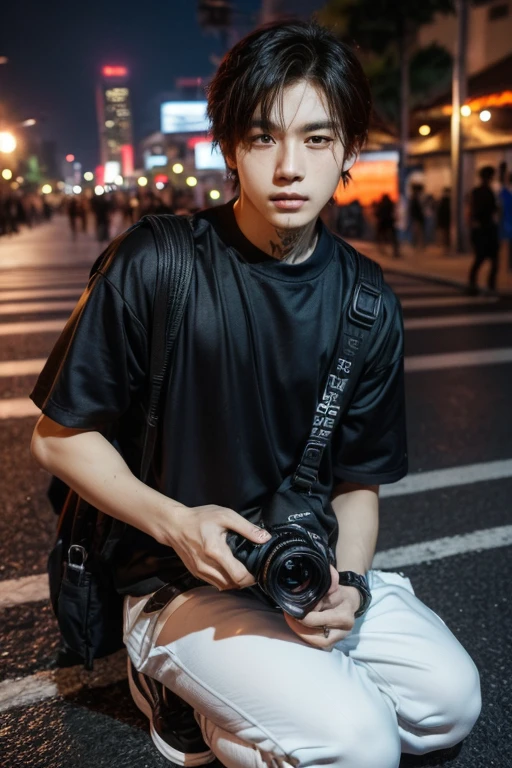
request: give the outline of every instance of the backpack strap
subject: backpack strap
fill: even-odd
[[[149,375],[150,379],[149,400],[146,419],[146,426],[139,474],[139,478],[145,483],[153,456],[156,441],[162,385],[166,379],[171,363],[172,350],[183,316],[189,292],[194,262],[194,244],[190,219],[171,215],[148,215],[140,219],[151,227],[157,248],[157,277],[153,310]],[[77,568],[83,568],[94,541],[98,516],[96,509],[74,494],[74,498],[68,497],[73,513],[70,555],[74,560]],[[110,557],[126,525],[120,521],[112,518],[110,532],[101,549],[101,557],[107,561]],[[114,431],[112,427],[105,434],[108,440],[112,438]]]
[[[140,469],[140,479],[145,482],[154,452],[160,408],[161,391],[171,364],[171,353],[182,321],[191,283],[194,261],[194,243],[190,219],[169,214],[163,215],[147,215],[140,219],[151,227],[157,248],[157,283],[152,327],[150,373],[150,392],[146,431]]]
[[[341,320],[337,354],[328,376],[322,399],[317,405],[311,432],[300,462],[293,476],[292,487],[301,492],[310,493],[317,482],[323,453],[343,415],[348,409],[363,369],[372,338],[371,332],[379,317],[382,305],[382,271],[379,265],[355,251],[357,276],[345,316]]]

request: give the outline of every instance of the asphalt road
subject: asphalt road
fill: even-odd
[[[512,709],[510,677],[512,618],[508,579],[512,577],[510,546],[512,542],[512,300],[478,301],[448,287],[393,274],[389,281],[403,301],[406,325],[407,393],[410,477],[383,490],[377,564],[402,570],[411,579],[417,595],[446,621],[477,663],[482,678],[483,708],[481,718],[458,752],[403,759],[400,767],[449,765],[455,768],[510,768],[512,764]],[[100,248],[90,235],[80,235],[76,244],[71,241],[62,220],[10,239],[0,238],[0,508],[0,753],[1,768],[143,768],[163,768],[169,764],[153,747],[145,720],[131,701],[124,671],[123,652],[97,665],[94,674],[76,668],[57,670],[54,662],[59,636],[44,594],[46,558],[56,523],[45,495],[48,477],[29,456],[29,440],[37,416],[27,399],[41,360],[47,356]]]

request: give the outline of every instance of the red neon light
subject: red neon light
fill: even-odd
[[[122,174],[124,178],[131,177],[134,175],[134,150],[132,144],[125,144],[120,147],[121,156],[121,160]]]
[[[205,136],[199,137],[195,136],[197,137],[192,137],[187,140],[187,147],[190,149],[194,149],[197,144],[200,143],[209,143],[213,140],[211,136]]]
[[[65,159],[66,159],[67,162],[73,162],[75,160],[75,156],[72,154],[68,154]]]
[[[167,175],[163,174],[156,174],[154,178],[155,183],[164,183],[164,184],[168,183],[169,179]]]
[[[104,184],[104,165],[100,165],[95,168],[95,177],[97,185],[103,186]]]
[[[108,77],[123,77],[127,76],[128,72],[127,68],[122,66],[105,66],[102,70],[103,76]]]

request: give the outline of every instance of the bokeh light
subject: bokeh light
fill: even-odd
[[[191,187],[195,187],[196,186],[198,182],[197,178],[193,176],[190,176],[186,178],[186,184]]]
[[[182,164],[180,163],[175,163],[172,167],[172,171],[177,174],[179,174],[183,172],[184,170],[184,168]]]

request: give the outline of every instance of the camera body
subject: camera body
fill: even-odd
[[[308,612],[327,592],[331,584],[330,564],[336,565],[335,556],[331,545],[337,531],[337,522],[331,506],[327,508],[318,495],[301,493],[287,484],[276,492],[268,504],[241,514],[271,533],[271,539],[262,544],[255,544],[239,534],[231,532],[227,534],[227,543],[233,554],[255,578],[259,587],[283,610],[295,618],[302,619]]]

